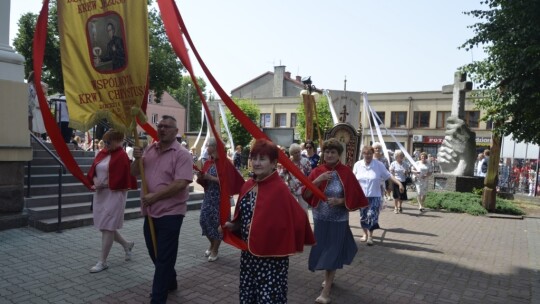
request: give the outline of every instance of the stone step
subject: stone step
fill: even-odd
[[[34,176],[44,174],[51,174],[58,175],[58,173],[59,165],[57,164],[55,165],[44,165],[40,166],[34,165],[31,166],[31,176]],[[81,170],[86,174],[91,166],[92,165],[80,165]],[[26,165],[25,170],[25,176],[28,176],[28,168]],[[71,175],[68,170],[65,175]]]
[[[49,157],[45,157],[41,158],[39,157],[34,157],[32,161],[32,166],[37,166],[50,165],[48,166],[54,165],[58,165],[58,163],[53,158]],[[93,157],[77,157],[79,158],[75,158],[75,160],[79,166],[85,165],[87,166],[92,164],[94,159]]]
[[[58,218],[41,219],[29,220],[29,224],[30,226],[45,232],[50,232],[57,231],[58,229],[62,230],[76,228],[80,227],[85,226],[93,225],[93,217],[91,212],[82,214],[66,216],[62,218],[60,225],[58,225]],[[124,218],[125,220],[134,219],[142,217],[140,211],[140,207],[135,207],[131,208],[125,208]],[[192,201],[188,201],[188,210],[199,210],[203,200],[194,200]]]

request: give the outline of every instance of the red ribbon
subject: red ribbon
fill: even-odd
[[[225,92],[217,82],[204,63],[192,41],[178,9],[173,0],[157,0],[166,32],[175,52],[190,74],[193,83],[197,91],[208,118],[214,137],[219,138],[219,134],[216,130],[205,98],[197,82],[188,54],[183,38],[185,37],[203,70],[205,74],[221,99],[231,112],[254,138],[268,138],[242,111]],[[220,182],[221,199],[220,204],[220,222],[222,225],[229,219],[230,213],[228,182],[226,175],[224,161],[228,161],[226,157],[225,147],[221,141],[217,140],[217,149],[219,157],[216,165]],[[318,197],[321,199],[326,200],[325,196],[289,159],[282,151],[279,151],[279,156],[278,161],[290,172],[296,177]],[[243,250],[247,248],[246,244],[241,239],[224,229],[224,241]]]

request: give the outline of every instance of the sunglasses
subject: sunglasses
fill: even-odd
[[[308,146],[304,148],[308,149],[312,149],[314,147]]]

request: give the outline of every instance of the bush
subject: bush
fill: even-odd
[[[448,211],[460,213],[466,213],[477,216],[487,214],[487,212],[482,205],[481,196],[473,193],[447,192],[428,192],[424,206],[431,209],[444,209]],[[495,213],[517,215],[522,215],[525,213],[508,200],[497,198],[496,208]]]

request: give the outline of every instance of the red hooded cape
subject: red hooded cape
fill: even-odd
[[[238,202],[240,202],[245,195],[258,184],[258,191],[255,206],[253,213],[247,246],[247,250],[255,256],[264,257],[269,257],[288,256],[303,251],[304,245],[311,245],[315,244],[314,236],[306,213],[291,194],[287,186],[279,176],[276,171],[262,181],[248,180],[242,187]],[[239,203],[237,203],[234,215],[233,222],[240,220],[239,217]]]
[[[358,181],[349,167],[344,165],[339,162],[336,166],[332,167],[325,164],[319,166],[312,170],[308,178],[311,181],[315,180],[318,176],[328,171],[336,170],[344,189],[345,206],[350,212],[368,206],[368,201]],[[312,194],[310,198],[306,198],[305,193],[306,189],[304,189],[302,194],[304,199],[313,207],[317,207],[319,203],[319,199]],[[325,181],[319,184],[319,189],[324,192],[329,182]]]
[[[138,189],[136,177],[130,174],[130,161],[127,155],[123,149],[118,149],[109,152],[107,149],[100,150],[87,174],[87,178],[91,185],[94,185],[93,179],[96,173],[95,170],[97,164],[103,160],[106,156],[110,154],[111,158],[109,162],[108,175],[109,189],[114,190]]]

